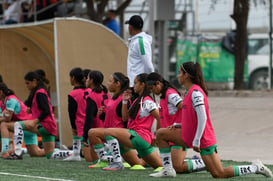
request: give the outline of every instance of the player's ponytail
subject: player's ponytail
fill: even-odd
[[[208,91],[205,84],[201,67],[199,63],[197,61],[196,63],[190,62],[186,62],[181,65],[181,69],[183,72],[188,74],[192,83],[199,85],[202,89],[206,95],[208,95]]]
[[[161,91],[161,99],[164,99],[166,95],[167,90],[170,88],[174,89],[180,96],[180,93],[177,88],[168,81],[163,78],[159,73],[153,72],[151,73],[147,76],[147,85],[155,85],[158,83],[156,82],[161,82],[163,85]]]
[[[205,83],[201,67],[199,63],[197,62],[193,65],[195,65],[196,73],[196,84],[197,84],[202,88],[206,95],[208,95],[208,91],[206,86]]]
[[[91,71],[90,71],[88,75],[88,77],[91,81],[92,78],[93,82],[94,86],[95,84],[95,88],[93,88],[93,91],[97,93],[99,93],[103,91],[105,93],[109,92],[108,91],[107,89],[102,83],[104,79],[104,74],[103,76],[102,72],[95,70]]]
[[[6,95],[4,96],[14,95],[14,91],[8,88],[5,83],[0,83],[0,90],[2,90],[2,92]]]

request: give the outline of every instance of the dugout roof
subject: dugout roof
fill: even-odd
[[[111,73],[118,71],[126,74],[127,47],[124,41],[102,25],[92,21],[72,17],[74,18],[56,18],[51,20],[33,23],[10,25],[4,25],[0,26],[0,62],[1,60],[0,72],[6,84],[15,91],[16,95],[23,101],[27,98],[29,91],[25,88],[24,76],[27,72],[42,68],[46,73],[51,85],[52,104],[56,107],[55,112],[55,116],[59,122],[59,132],[62,144],[72,145],[72,137],[67,108],[67,95],[73,88],[70,83],[69,73],[71,69],[75,67],[88,68],[94,70],[101,70],[104,74],[104,82],[106,83]]]

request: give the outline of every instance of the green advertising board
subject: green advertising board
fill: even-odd
[[[208,82],[234,82],[234,56],[230,53],[223,49],[220,41],[207,42],[203,41],[196,43],[198,41],[192,40],[194,41],[188,40],[177,40],[177,63],[176,68],[177,73],[180,65],[185,62],[190,61],[194,62],[198,61],[201,65],[205,81]],[[248,78],[247,69],[247,61],[246,61],[244,73],[244,78],[246,82]]]

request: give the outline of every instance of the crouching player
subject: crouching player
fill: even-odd
[[[43,83],[35,72],[30,72],[25,75],[25,80],[26,86],[30,91],[31,104],[32,120],[28,120],[15,122],[14,127],[14,135],[15,153],[8,158],[12,160],[22,159],[22,142],[24,138],[24,130],[41,135],[45,154],[47,158],[64,158],[68,156],[73,152],[65,150],[59,150],[55,151],[55,137],[57,134],[57,126],[55,120],[53,116],[53,112],[49,97],[47,93],[46,89]]]

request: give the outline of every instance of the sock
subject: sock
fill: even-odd
[[[100,160],[104,155],[105,157],[105,153],[104,148],[102,143],[100,144],[93,145],[93,148]]]
[[[17,122],[15,122],[14,127],[14,138],[15,150],[15,154],[20,155],[22,154],[22,146],[24,135],[23,128],[22,124],[23,126],[23,122],[21,121]]]
[[[62,159],[66,158],[70,155],[74,153],[73,152],[72,150],[57,150],[53,152],[46,155],[47,158],[54,159]]]
[[[73,137],[73,152],[74,156],[80,156],[81,145],[81,141],[80,137],[74,136]]]
[[[23,154],[27,154],[28,152],[27,148],[22,148],[22,152]]]
[[[206,167],[202,159],[190,159],[192,160],[188,160],[186,161],[188,166],[188,172],[196,171],[200,171],[205,169]]]
[[[109,164],[110,164],[114,163],[114,159],[112,155],[106,155],[106,158]]]
[[[108,145],[109,143],[111,153],[113,157],[113,162],[122,162],[122,158],[120,154],[119,144],[117,140],[118,139],[113,138],[115,137],[109,136],[105,136],[105,138],[107,142]]]
[[[99,159],[105,161],[106,159],[109,164],[113,163],[113,156],[111,155],[107,155],[107,154],[104,147],[102,143],[101,144],[93,145],[93,148],[97,155],[98,155]]]
[[[243,166],[233,166],[234,172],[234,176],[240,176],[253,173],[256,173],[257,169],[258,169],[257,166],[253,165],[245,165]]]
[[[162,160],[163,166],[165,168],[173,168],[172,164],[171,155],[171,147],[166,147],[168,148],[159,148],[161,160]]]
[[[5,152],[9,150],[9,138],[1,138],[1,142],[2,146],[1,152]]]
[[[108,144],[106,143],[104,143],[104,147],[103,145],[105,151],[107,155],[111,155],[110,148]]]

